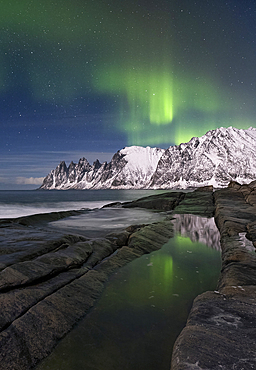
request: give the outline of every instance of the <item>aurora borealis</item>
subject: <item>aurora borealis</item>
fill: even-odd
[[[193,136],[201,136],[208,130],[223,126],[242,128],[254,127],[256,110],[255,104],[256,62],[255,42],[256,24],[256,4],[252,1],[187,1],[161,0],[157,1],[95,0],[12,0],[8,1],[0,0],[0,122],[1,126],[0,153],[1,158],[0,189],[9,188],[9,183],[36,185],[60,160],[77,161],[81,155],[92,159],[109,160],[114,152],[128,145],[145,145],[165,147],[187,141]]]

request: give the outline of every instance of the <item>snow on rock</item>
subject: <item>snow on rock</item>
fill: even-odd
[[[245,130],[230,127],[228,128],[220,128],[208,132],[203,136],[199,138],[192,138],[188,143],[169,147],[160,159],[156,170],[152,177],[150,187],[157,188],[184,188],[211,185],[218,188],[226,186],[232,180],[238,181],[242,183],[248,183],[256,178],[256,129],[252,128]]]
[[[189,187],[212,185],[217,188],[226,186],[232,179],[241,183],[248,183],[256,179],[256,128],[250,128],[245,130],[228,127],[209,131],[200,138],[194,137],[187,143],[169,147],[167,150],[156,148],[133,146],[124,148],[115,153],[111,161],[101,164],[97,159],[91,166],[85,158],[80,159],[78,164],[71,162],[68,168],[64,161],[58,165],[56,169],[51,171],[44,180],[41,189],[125,189],[157,188],[162,189],[175,188],[185,189]]]
[[[123,149],[115,153],[112,159],[109,163],[105,162],[102,165],[97,159],[91,166],[85,158],[79,160],[79,164],[70,163],[69,167],[66,166],[65,162],[61,162],[58,166],[47,175],[42,184],[41,189],[102,189],[111,188],[115,189],[146,188],[157,166],[159,160],[165,149],[147,147],[131,146]]]

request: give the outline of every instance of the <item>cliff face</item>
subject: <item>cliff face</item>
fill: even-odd
[[[173,146],[166,150],[160,159],[157,167],[152,179],[150,186],[156,188],[171,188],[175,187],[186,188],[192,186],[197,186],[212,185],[218,188],[227,186],[230,181],[235,180],[239,182],[249,182],[255,178],[256,168],[256,155],[255,151],[256,145],[256,129],[241,130],[230,127],[228,128],[221,128],[208,132],[200,138],[192,138],[188,143],[177,146]]]
[[[113,158],[109,163],[105,162],[102,165],[97,159],[91,166],[85,158],[79,160],[78,164],[72,163],[67,167],[65,162],[61,162],[58,166],[47,175],[42,184],[41,189],[104,189],[108,188],[117,189],[129,189],[133,188],[137,189],[149,187],[149,183],[152,175],[154,173],[159,160],[165,149],[132,146],[123,149],[114,154]]]
[[[252,128],[245,130],[230,128],[220,128],[208,132],[200,138],[194,137],[187,143],[169,147],[167,150],[156,148],[134,146],[125,148],[115,153],[111,161],[101,164],[97,159],[91,166],[85,158],[80,159],[78,164],[71,163],[68,167],[62,162],[46,176],[40,189],[135,189],[150,188],[161,189],[174,188],[181,189],[209,185],[219,188],[227,186],[229,182],[233,180],[243,183],[248,183],[255,179],[256,169],[256,129]]]

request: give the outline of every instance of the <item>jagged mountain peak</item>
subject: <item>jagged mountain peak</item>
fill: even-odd
[[[256,145],[256,129],[251,128],[247,130],[238,129],[231,127],[226,128],[222,127],[215,130],[208,131],[206,134],[199,138],[194,137],[187,143],[169,147],[160,160],[151,182],[150,186],[154,188],[162,187],[167,188],[183,188],[208,185],[212,185],[216,187],[221,187],[225,186],[232,180],[236,180],[240,182],[249,182],[255,178],[256,168],[256,157],[255,153]]]
[[[165,149],[154,148],[148,147],[133,146],[126,147],[116,152],[109,163],[105,162],[102,165],[97,159],[91,166],[85,158],[80,159],[77,165],[73,161],[67,169],[65,162],[61,162],[56,169],[52,171],[47,175],[42,184],[41,189],[88,189],[119,188],[125,189],[134,188],[143,188],[148,187],[148,183],[157,166],[159,160]]]
[[[232,179],[241,183],[250,182],[256,178],[256,129],[251,127],[245,130],[231,127],[221,127],[207,132],[201,137],[192,137],[190,141],[165,149],[135,146],[126,147],[116,152],[109,163],[105,162],[101,164],[97,159],[91,166],[85,158],[80,159],[78,164],[71,162],[68,168],[63,161],[44,179],[41,189],[98,189],[113,188],[118,189],[165,188],[184,188],[211,185],[218,187],[226,186]]]

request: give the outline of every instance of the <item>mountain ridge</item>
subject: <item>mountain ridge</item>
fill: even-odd
[[[71,162],[68,168],[63,160],[60,164],[46,176],[40,189],[158,189],[183,189],[194,187],[212,185],[217,188],[226,187],[230,181],[237,181],[241,183],[248,183],[256,178],[256,128],[251,128],[244,130],[231,127],[225,128],[221,127],[210,131],[200,137],[194,137],[188,142],[173,146],[166,149],[136,146],[126,147],[116,152],[109,163],[100,163],[97,159],[91,166],[86,158],[81,158],[77,164]]]

